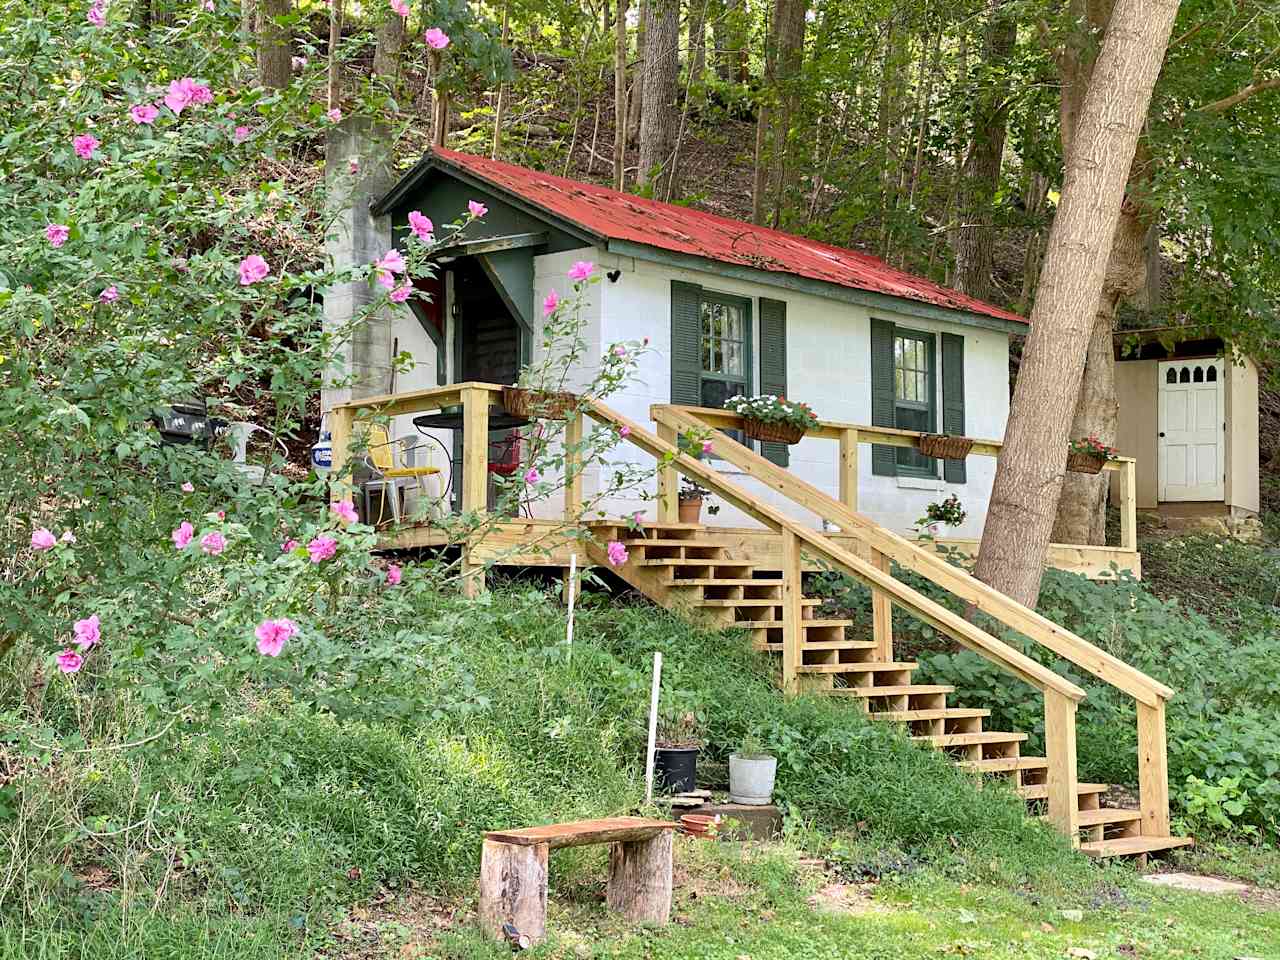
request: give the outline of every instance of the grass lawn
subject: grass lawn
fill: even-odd
[[[928,868],[913,869],[870,882],[846,883],[785,845],[711,843],[678,838],[674,923],[662,930],[632,928],[604,910],[601,885],[562,886],[552,891],[547,943],[528,956],[584,959],[589,957],[688,960],[849,957],[864,960],[952,957],[1033,960],[1056,958],[1194,957],[1215,960],[1280,957],[1280,894],[1262,889],[1247,898],[1179,892],[1147,886],[1126,866],[1097,871],[1093,885],[1053,894],[952,881]],[[411,894],[356,910],[329,933],[321,955],[337,958],[480,958],[509,956],[508,947],[486,944],[472,926],[471,902],[431,902]]]

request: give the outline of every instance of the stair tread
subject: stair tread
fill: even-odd
[[[988,731],[977,733],[969,733],[926,735],[912,736],[913,740],[939,747],[951,747],[1018,742],[1022,742],[1028,739],[1027,733]]]
[[[785,582],[780,579],[730,578],[718,579],[714,578],[672,578],[663,581],[663,585],[669,587],[696,586],[700,587],[707,586],[782,586]]]
[[[720,546],[713,542],[701,541],[694,539],[634,537],[630,538],[623,538],[622,542],[629,547],[633,546],[640,547],[646,546],[665,547],[681,547],[688,546],[706,549],[716,549]]]
[[[834,641],[814,641],[803,643],[801,649],[817,651],[853,649],[870,649],[876,646],[875,641],[855,640],[838,640]],[[783,648],[783,643],[757,643],[757,649],[772,652],[781,652]],[[844,667],[857,666],[850,664],[845,664]]]
[[[1141,810],[1126,808],[1101,808],[1094,810],[1081,810],[1078,814],[1078,822],[1081,827],[1132,822],[1142,820]]]
[[[936,708],[900,711],[877,711],[869,714],[870,718],[904,722],[918,720],[983,718],[990,716],[991,710],[982,708]],[[823,691],[828,694],[833,691]]]
[[[635,526],[643,529],[666,530],[698,530],[705,529],[705,525],[700,523],[663,522],[657,521],[644,521]],[[617,519],[613,520],[599,520],[589,521],[586,525],[592,528],[619,528],[632,529],[633,525],[629,521]]]
[[[741,569],[754,569],[753,565],[747,562],[716,559],[692,558],[688,559],[680,558],[653,558],[633,561],[641,566],[651,567],[658,566],[706,566],[729,567]]]
[[[1017,757],[1015,758],[994,758],[978,760],[966,760],[958,761],[958,765],[968,770],[980,772],[1000,772],[1020,770],[1035,770],[1048,768],[1048,762],[1046,758],[1038,757]]]
[[[1135,855],[1193,845],[1194,841],[1191,837],[1155,836],[1138,836],[1117,838],[1085,842],[1080,845],[1080,852],[1092,857],[1105,857]]]
[[[853,626],[853,620],[837,619],[810,619],[801,621],[802,630],[812,627],[828,627]],[[762,620],[760,621],[738,621],[731,625],[733,627],[752,628],[750,629],[771,628],[781,629],[785,624],[780,620]]]
[[[803,673],[861,673],[910,671],[916,669],[916,663],[865,662],[858,663],[817,664],[797,666],[797,671]],[[867,646],[875,646],[874,641],[867,641]],[[811,645],[806,645],[807,648],[814,649]]]
[[[780,606],[783,602],[781,598],[752,598],[734,599],[710,598],[697,601],[696,606],[716,608],[745,607],[759,607]],[[818,606],[822,600],[801,600],[803,606]]]
[[[1031,784],[1017,788],[1017,793],[1023,798],[1029,800],[1047,799],[1048,791],[1047,784]],[[1077,783],[1077,794],[1103,794],[1111,787],[1107,784],[1095,783]]]
[[[954,686],[946,685],[897,685],[888,686],[844,687],[826,691],[829,695],[859,697],[871,697],[936,694],[945,694],[954,692]],[[799,671],[803,672],[805,668],[801,667]]]

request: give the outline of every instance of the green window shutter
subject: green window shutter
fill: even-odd
[[[872,318],[871,323],[871,421],[873,426],[896,428],[894,378],[894,323]],[[881,444],[872,446],[872,471],[874,475],[893,476],[897,475],[896,448]]]
[[[942,346],[942,410],[943,432],[952,435],[964,435],[966,431],[964,398],[965,392],[964,369],[964,337],[944,332],[941,336]],[[944,460],[944,480],[950,483],[965,483],[967,479],[966,460]]]
[[[671,287],[671,403],[696,406],[701,404],[701,288],[697,285],[672,280]]]
[[[759,302],[760,330],[760,357],[761,393],[785,396],[787,389],[786,303],[761,297]],[[761,455],[779,466],[789,465],[789,448],[788,444],[764,442],[761,446]]]

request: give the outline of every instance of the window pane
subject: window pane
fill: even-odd
[[[743,348],[741,342],[727,341],[725,345],[725,372],[734,376],[743,376]]]

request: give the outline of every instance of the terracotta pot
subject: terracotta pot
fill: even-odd
[[[1094,474],[1100,473],[1106,462],[1105,458],[1084,453],[1071,452],[1068,456],[1066,468],[1071,472]]]
[[[688,835],[705,839],[712,839],[718,831],[719,825],[719,817],[710,815],[686,814],[680,818],[681,829]]]
[[[787,444],[796,444],[803,438],[805,431],[799,427],[783,423],[768,423],[750,418],[743,418],[743,431],[746,437],[766,442],[775,442]]]
[[[680,523],[691,524],[695,524],[700,522],[700,515],[703,503],[702,498],[696,499],[682,499],[678,501],[678,514]]]

